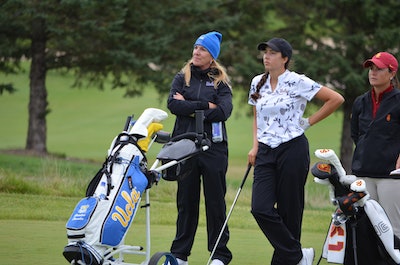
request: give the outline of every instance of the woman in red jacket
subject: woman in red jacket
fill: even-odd
[[[378,201],[385,210],[393,227],[394,232],[397,237],[400,237],[400,175],[390,175],[391,171],[400,168],[400,92],[396,75],[398,68],[398,61],[393,55],[387,52],[379,52],[371,58],[365,61],[363,66],[369,69],[368,77],[372,89],[356,98],[353,105],[351,123],[351,136],[355,144],[352,165],[352,174],[362,178],[366,181],[367,189],[372,199]]]

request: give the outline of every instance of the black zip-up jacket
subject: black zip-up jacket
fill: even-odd
[[[179,135],[188,132],[196,132],[196,126],[194,114],[196,110],[204,110],[205,119],[204,122],[204,130],[207,134],[207,137],[211,140],[212,136],[211,123],[221,121],[223,126],[223,140],[227,142],[227,135],[225,121],[230,117],[233,108],[232,99],[232,92],[230,87],[222,82],[218,86],[215,90],[213,81],[208,75],[209,71],[214,71],[217,69],[210,69],[202,70],[192,65],[191,68],[191,73],[190,86],[185,86],[184,74],[180,72],[174,78],[172,83],[167,105],[172,114],[176,115],[176,119],[172,135],[173,136]],[[185,100],[179,100],[173,99],[173,95],[177,92],[182,94]],[[217,108],[213,109],[209,109],[208,101],[217,105]]]
[[[393,90],[383,94],[375,119],[372,115],[372,97],[370,91],[356,98],[353,105],[351,121],[351,136],[356,146],[354,152],[352,166],[352,173],[357,176],[363,177],[384,178],[400,178],[400,176],[389,176],[390,172],[395,169],[396,161],[400,152],[400,92],[396,87]]]

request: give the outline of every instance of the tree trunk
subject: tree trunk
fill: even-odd
[[[46,119],[48,102],[47,101],[47,93],[45,85],[46,72],[47,72],[45,55],[46,43],[46,30],[45,21],[42,19],[35,19],[32,24],[32,37],[31,50],[32,58],[30,72],[30,89],[29,112],[29,117],[28,132],[26,146],[27,150],[40,154],[47,154],[47,149],[46,144],[47,132]]]
[[[347,173],[347,174],[351,174],[351,167],[353,151],[353,140],[351,139],[350,124],[350,120],[351,116],[352,106],[354,99],[348,98],[346,98],[346,100],[343,105],[343,113],[342,134],[341,141],[340,156],[342,164]]]

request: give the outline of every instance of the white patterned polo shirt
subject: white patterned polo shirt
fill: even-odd
[[[257,75],[253,78],[251,84],[248,103],[256,107],[257,137],[258,141],[274,148],[281,144],[299,136],[305,132],[300,126],[299,121],[302,117],[308,101],[310,101],[320,89],[322,85],[303,75],[287,70],[278,77],[278,84],[273,92],[270,84],[270,77],[269,75],[266,82],[261,88],[259,92],[261,97],[255,102],[250,95],[256,91],[256,86],[264,74]]]

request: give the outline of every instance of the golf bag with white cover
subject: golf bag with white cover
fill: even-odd
[[[331,202],[337,207],[335,212],[332,216],[332,220],[329,228],[321,257],[318,263],[318,265],[323,257],[329,262],[347,265],[396,265],[400,264],[400,242],[399,238],[395,236],[390,222],[383,208],[374,200],[370,199],[366,185],[362,179],[358,179],[353,175],[347,175],[334,151],[330,149],[318,149],[314,154],[325,162],[317,162],[311,169],[315,182],[321,184],[329,185]]]
[[[108,151],[108,155],[102,167],[91,181],[86,192],[86,196],[77,204],[66,225],[67,231],[68,243],[63,252],[64,257],[72,264],[100,265],[105,263],[104,258],[108,249],[117,247],[122,243],[127,232],[131,225],[140,202],[142,194],[151,187],[153,183],[158,181],[159,177],[155,172],[147,170],[147,159],[138,142],[139,140],[148,136],[147,128],[151,123],[163,121],[168,115],[164,111],[150,108],[145,110],[131,128],[125,126],[124,131],[115,137]]]

